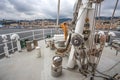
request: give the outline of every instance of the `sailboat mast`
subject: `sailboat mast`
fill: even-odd
[[[58,9],[57,14],[57,22],[56,23],[58,28],[59,21],[60,9],[60,0],[58,0],[58,7],[57,11]]]

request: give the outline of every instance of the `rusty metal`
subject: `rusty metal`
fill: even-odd
[[[49,45],[51,50],[54,50],[56,48],[54,42],[55,41],[50,41]]]
[[[83,41],[82,35],[81,37],[80,35],[75,33],[75,34],[72,35],[71,43],[75,46],[79,46],[82,45]]]
[[[67,49],[65,48],[57,48],[56,52],[54,52],[58,55],[63,57],[63,55],[64,57],[67,51]]]
[[[38,40],[33,40],[34,47],[35,49],[38,45]]]
[[[32,41],[26,41],[26,47],[28,52],[33,50],[34,49],[32,43]]]
[[[65,47],[65,41],[59,41],[58,44],[59,47]]]
[[[94,3],[100,3],[105,0],[88,0]]]

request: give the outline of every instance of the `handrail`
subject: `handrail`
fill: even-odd
[[[32,38],[33,41],[35,38],[37,40],[45,39],[47,34],[51,36],[53,36],[55,33],[57,29],[54,28],[49,28],[49,29],[35,29],[35,30],[29,30],[29,31],[20,31],[20,32],[13,32],[13,33],[8,33],[8,34],[0,34],[0,39],[2,35],[7,35],[7,36],[11,36],[12,34],[17,34],[20,35],[21,34],[22,35],[22,34],[27,34],[27,36],[26,35],[22,37],[20,37],[20,40],[25,40],[26,39]],[[17,49],[17,47],[16,46],[13,46],[13,43],[16,43],[16,41],[12,41],[10,38],[9,41],[6,42],[8,44],[13,47],[10,47],[8,51],[13,51],[14,52],[14,49]],[[4,48],[4,43],[3,42],[0,44],[0,48],[2,47],[2,48]],[[0,56],[6,53],[5,52],[2,52],[2,53],[0,52]],[[39,33],[38,31],[40,31]],[[47,31],[47,32],[44,32]],[[36,38],[37,35],[37,38]],[[28,33],[28,34],[27,33]],[[9,46],[8,46],[9,47]]]
[[[54,30],[56,30],[54,28],[50,28],[50,29],[40,29],[30,30],[17,32],[10,33],[4,34],[0,34],[0,36],[3,35],[8,35],[16,33],[23,33],[35,31],[46,30],[51,30],[51,29]]]

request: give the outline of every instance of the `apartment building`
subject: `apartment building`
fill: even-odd
[[[40,28],[49,27],[53,27],[57,24],[56,23],[52,21],[42,20],[30,20],[32,21],[22,20],[24,21],[20,21],[15,23],[11,23],[10,26],[16,27],[17,26],[27,28]]]
[[[117,26],[120,25],[120,19],[113,19],[112,23],[111,20],[96,20],[96,29],[103,29],[103,30],[111,28],[109,29],[116,29]]]

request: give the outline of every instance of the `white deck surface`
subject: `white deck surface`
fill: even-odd
[[[52,58],[55,54],[55,51],[53,51],[48,48],[47,49],[44,41],[40,41],[39,44],[40,47],[41,45],[41,50],[42,54],[41,58],[36,58],[36,51],[34,50],[30,52],[28,52],[25,50],[19,53],[17,52],[11,55],[10,54],[10,58],[4,58],[0,60],[0,80],[83,80],[84,76],[83,76],[77,71],[71,71],[63,69],[63,73],[62,76],[56,78],[51,76],[51,68]],[[117,57],[115,54],[115,50],[112,50],[108,47],[104,49],[104,52],[101,59],[99,66],[98,65],[98,70],[103,71],[105,71],[106,70],[119,61],[120,61],[120,55],[119,53]],[[120,73],[120,64],[119,64],[112,70],[107,73],[111,75],[112,75],[116,73]],[[64,57],[63,60],[63,67],[65,68],[67,64],[68,57]],[[95,79],[98,80],[103,80],[101,79]],[[86,79],[84,80],[88,80],[90,79]]]

